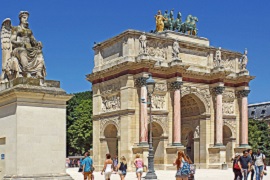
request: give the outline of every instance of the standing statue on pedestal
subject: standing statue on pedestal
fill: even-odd
[[[178,59],[179,57],[178,58],[180,51],[180,47],[178,42],[176,40],[173,44],[172,51],[173,49],[172,56],[174,59]]]
[[[214,66],[217,67],[221,67],[222,66],[221,63],[222,59],[221,58],[221,47],[219,47],[215,54],[214,62],[215,62]]]
[[[155,16],[156,22],[156,32],[162,32],[164,29],[164,21],[168,19],[165,19],[161,13],[161,11],[159,10],[157,15]]]
[[[2,24],[1,31],[2,58],[2,69],[1,82],[7,82],[14,79],[18,77],[29,77],[41,79],[43,83],[46,75],[46,70],[42,50],[42,43],[35,40],[33,33],[29,27],[28,21],[29,13],[26,11],[22,11],[19,13],[20,25],[16,27],[11,26],[11,19],[5,19]]]
[[[147,54],[147,44],[146,46],[147,42],[147,41],[145,33],[144,33],[139,37],[140,45],[140,54]]]
[[[247,53],[248,53],[247,49],[246,48],[240,62],[240,69],[242,70],[246,70],[246,68],[248,61]]]

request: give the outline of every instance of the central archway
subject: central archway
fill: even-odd
[[[189,94],[184,96],[181,99],[181,133],[182,143],[186,148],[186,154],[190,157],[193,162],[199,162],[199,161],[198,157],[197,160],[194,155],[195,154],[199,154],[200,152],[199,147],[201,146],[198,144],[194,145],[194,134],[197,134],[198,137],[195,138],[199,139],[200,119],[200,115],[204,114],[206,111],[204,104],[195,94]],[[199,141],[196,142],[199,143]]]

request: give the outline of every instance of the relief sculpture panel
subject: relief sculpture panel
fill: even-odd
[[[165,109],[165,97],[163,96],[157,95],[153,95],[152,98],[152,107],[155,111],[155,109],[161,110],[159,109]]]
[[[102,112],[109,112],[119,110],[121,109],[120,96],[120,94],[116,94],[118,95],[108,96],[102,97]]]
[[[150,56],[163,59],[167,59],[167,46],[164,45],[164,43],[156,41],[149,41],[146,49],[147,54]]]

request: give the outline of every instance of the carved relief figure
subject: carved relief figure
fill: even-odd
[[[172,56],[172,57],[177,59],[180,52],[180,49],[179,44],[176,40],[173,44],[172,51],[173,49]]]
[[[248,61],[247,53],[248,53],[247,49],[245,49],[244,53],[240,61],[240,69],[242,70],[246,70],[246,68]]]
[[[42,50],[42,44],[40,41],[36,41],[33,35],[33,33],[29,27],[28,21],[29,13],[25,11],[21,11],[19,15],[20,25],[16,27],[12,27],[10,19],[6,19],[2,24],[1,31],[1,37],[2,51],[4,55],[3,58],[3,66],[2,82],[6,82],[18,77],[31,77],[35,78],[44,79],[46,75],[46,70]],[[12,45],[12,48],[6,48]],[[10,38],[10,40],[7,39]]]
[[[147,42],[145,33],[144,33],[139,37],[140,45],[140,54],[146,54],[147,52],[146,46]]]
[[[152,101],[152,108],[155,109],[164,109],[165,101],[165,100],[164,96],[154,95],[153,94]]]
[[[121,108],[120,103],[120,95],[118,95],[120,94],[108,97],[102,97],[102,111],[104,112],[108,112],[118,110]]]
[[[157,15],[155,16],[156,22],[156,32],[162,32],[164,29],[164,21],[168,19],[165,19],[162,15],[160,10],[159,10]]]

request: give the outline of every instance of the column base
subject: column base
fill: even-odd
[[[47,175],[8,175],[4,176],[3,180],[19,180],[17,179],[22,180],[53,180],[51,179],[56,180],[73,180],[73,178],[68,174],[49,174]]]
[[[208,167],[211,169],[223,169],[224,165],[225,163],[226,165],[226,147],[222,144],[216,144],[215,146],[208,148],[209,154],[209,163]]]
[[[140,146],[146,147],[144,146],[149,146],[148,142],[141,142],[137,145]]]
[[[226,147],[221,143],[217,143],[219,144],[215,144],[214,147]]]
[[[184,147],[183,146],[181,143],[172,143],[172,146]]]
[[[157,176],[156,176],[155,172],[147,172],[146,176],[142,178],[144,178],[146,180],[150,179],[154,179],[157,180]]]
[[[248,148],[248,149],[252,147],[248,144],[240,144],[241,145],[238,147],[242,148]]]

